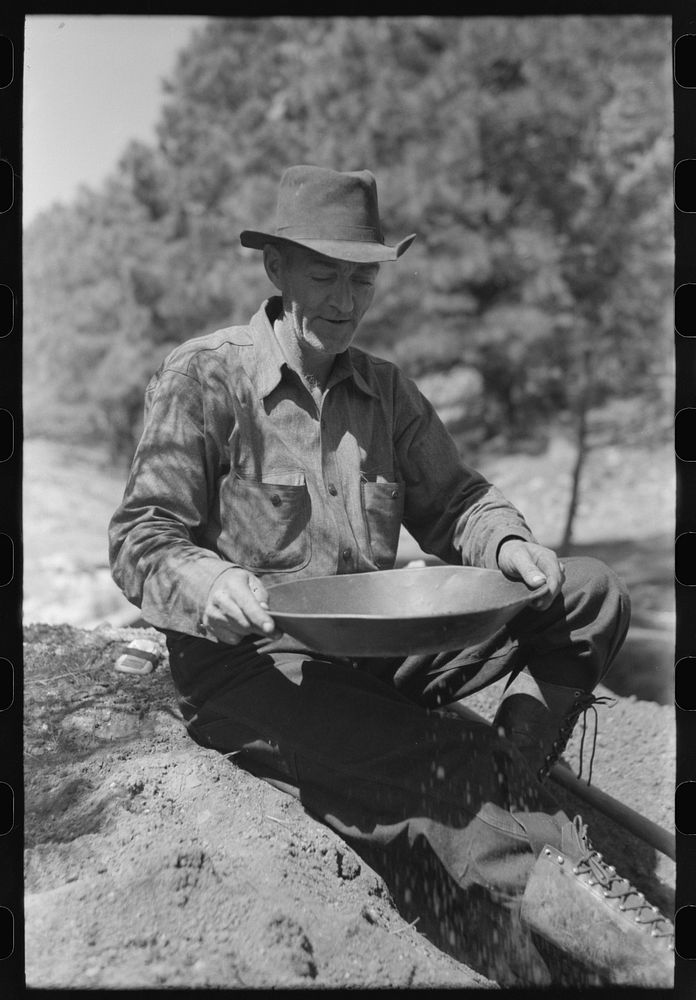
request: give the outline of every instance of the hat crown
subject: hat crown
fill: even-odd
[[[325,168],[307,165],[290,166],[282,175],[279,187],[276,217],[276,236],[291,239],[348,240],[361,242],[384,243],[378,208],[376,181],[374,175],[368,170],[340,172]]]
[[[243,230],[240,235],[242,246],[262,250],[269,244],[287,243],[300,245],[325,256],[344,261],[372,263],[397,260],[408,248],[415,238],[415,233],[403,238],[394,247],[385,242],[379,216],[376,180],[369,170],[342,172],[311,165],[295,165],[286,169],[281,178],[278,193],[275,231],[271,233],[253,230]]]

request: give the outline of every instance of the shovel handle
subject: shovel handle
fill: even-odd
[[[646,817],[594,786],[577,777],[573,772],[555,763],[550,772],[550,779],[585,801],[651,846],[676,861],[676,837]]]

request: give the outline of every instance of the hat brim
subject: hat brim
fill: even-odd
[[[291,239],[261,232],[245,230],[240,235],[240,240],[243,246],[254,249],[262,249],[267,244],[290,244],[304,247],[329,258],[356,263],[374,263],[397,260],[410,246],[416,237],[416,233],[409,235],[393,246],[378,243],[342,240]]]

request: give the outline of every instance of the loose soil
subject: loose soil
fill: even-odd
[[[25,629],[26,985],[35,988],[380,988],[493,987],[513,984],[512,972],[473,961],[448,924],[406,914],[393,885],[291,797],[244,772],[231,760],[191,742],[177,710],[161,637],[153,630],[104,627],[89,631],[66,626],[32,625]],[[592,782],[669,830],[673,829],[674,721],[672,708],[630,697],[601,709]],[[603,856],[667,913],[673,912],[674,863],[555,786],[553,792],[569,814],[582,813]],[[135,635],[158,641],[163,658],[152,674],[139,676],[115,672],[115,659]],[[468,699],[474,710],[491,719],[501,687],[497,685]],[[580,732],[568,747],[567,760],[577,768]]]

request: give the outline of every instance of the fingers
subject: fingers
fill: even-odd
[[[213,635],[215,639],[228,645],[238,645],[249,631],[238,631],[230,626],[224,621],[215,621],[209,618],[206,622],[208,632]]]
[[[262,608],[268,611],[268,593],[261,580],[251,574],[249,574],[248,586],[250,591]]]
[[[262,627],[273,623],[268,613],[268,593],[260,580],[251,574],[247,573],[246,586],[241,587],[236,594],[236,599],[241,610],[246,616],[251,624]]]
[[[505,568],[507,574],[513,578],[521,579],[529,588],[535,589],[547,582],[547,573],[545,569],[545,561],[540,555],[534,551],[534,547],[529,543],[522,543],[506,551]]]
[[[236,644],[246,635],[252,634],[279,635],[272,618],[268,612],[268,593],[259,579],[246,571],[234,568],[228,570],[215,581],[208,597],[204,618],[207,628],[221,641]]]
[[[559,594],[565,578],[564,570],[555,553],[544,546],[535,543],[514,539],[501,546],[499,557],[499,567],[510,579],[521,579],[530,589],[538,591],[530,603],[531,607],[540,610],[545,610]]]
[[[546,548],[540,546],[538,551],[532,554],[532,558],[538,568],[536,573],[543,573],[545,584],[543,591],[530,602],[532,607],[538,610],[544,610],[550,606],[553,601],[559,594],[565,578],[564,568],[554,553]]]

